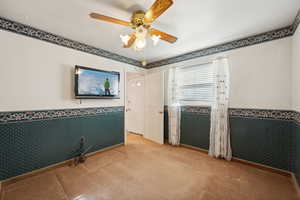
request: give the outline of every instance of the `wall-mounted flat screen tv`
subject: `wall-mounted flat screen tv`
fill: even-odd
[[[109,98],[116,99],[120,98],[120,72],[106,71],[95,69],[79,66],[75,66],[75,97],[78,99],[88,99]]]

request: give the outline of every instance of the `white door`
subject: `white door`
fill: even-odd
[[[144,102],[145,84],[145,79],[143,75],[129,73],[127,77],[127,98],[126,115],[127,119],[126,121],[127,123],[126,128],[128,132],[131,132],[144,135],[144,112],[145,106]]]
[[[164,132],[163,134],[164,128],[164,76],[163,72],[156,72],[154,73],[148,73],[145,78],[145,133],[144,137],[155,142],[162,144],[164,143]]]

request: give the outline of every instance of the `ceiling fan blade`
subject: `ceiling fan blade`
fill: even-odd
[[[136,37],[134,33],[132,33],[131,35],[130,33],[130,38],[128,42],[128,44],[123,46],[125,48],[130,48],[132,46],[136,39]]]
[[[170,43],[175,43],[177,41],[177,37],[171,35],[160,31],[156,29],[152,28],[150,28],[149,31],[150,35],[160,35],[160,39],[166,41]]]
[[[151,7],[146,13],[144,19],[144,20],[146,24],[150,24],[164,12],[173,4],[173,1],[171,0],[156,0],[154,4]]]
[[[90,13],[90,17],[92,18],[101,20],[117,24],[125,26],[130,26],[130,23],[125,21],[114,18],[99,14],[95,13]]]

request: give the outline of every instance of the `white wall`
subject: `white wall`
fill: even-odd
[[[300,112],[300,28],[299,26],[293,37],[292,44],[292,109],[296,111]]]
[[[32,110],[71,108],[108,106],[124,106],[124,71],[135,71],[137,68],[133,66],[108,59],[89,54],[60,46],[1,30],[0,37],[0,111],[9,111]],[[101,99],[95,100],[83,100],[81,105],[79,100],[74,99],[74,90],[73,81],[74,74],[73,70],[75,65],[80,65],[100,69],[118,71],[121,73],[121,98],[114,100],[105,100]]]
[[[136,67],[108,59],[92,55],[38,40],[4,31],[0,31],[0,111],[34,110],[106,106],[117,106],[124,105],[124,90],[121,90],[121,99],[117,100],[84,100],[79,105],[79,100],[75,100],[73,96],[73,73],[74,65],[79,65],[102,69],[112,70],[121,72],[121,88],[124,88],[124,71],[135,71]],[[190,65],[210,61],[219,56],[228,56],[230,64],[231,89],[230,96],[230,107],[243,108],[284,109],[295,109],[300,110],[300,80],[298,77],[300,73],[299,59],[300,47],[300,35],[299,28],[294,37],[282,39],[234,50],[216,55],[204,57],[156,68],[148,71],[166,70],[170,67]],[[165,77],[165,91],[167,91],[167,77]],[[291,50],[293,45],[293,60]],[[294,64],[291,70],[291,63]],[[167,97],[164,102],[167,103]]]
[[[211,56],[204,57],[165,66],[156,69],[152,69],[151,71],[166,70],[171,67],[192,65],[198,63],[204,63],[212,60],[220,56],[226,56],[229,58],[230,70],[230,107],[237,108],[250,108],[273,109],[291,109],[291,37],[283,39],[269,42],[247,47],[234,50]],[[167,74],[165,80],[165,91],[167,91]],[[165,98],[165,104],[167,104],[167,98]]]

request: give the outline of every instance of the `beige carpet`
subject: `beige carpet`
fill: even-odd
[[[159,145],[145,140],[140,136],[130,134],[128,137],[128,145],[116,148],[99,154],[88,159],[86,163],[75,168],[65,167],[48,172],[19,182],[6,187],[4,193],[3,200],[104,200],[108,199],[123,200],[219,200],[296,200],[296,193],[289,178],[237,163],[214,159],[200,152],[180,147],[175,148],[168,145]]]

